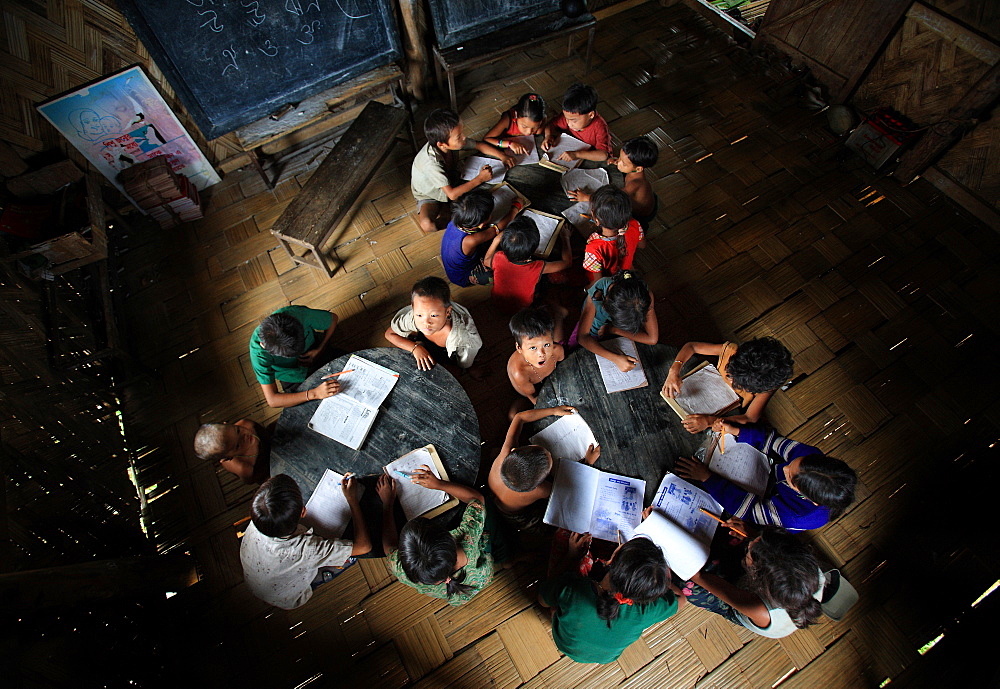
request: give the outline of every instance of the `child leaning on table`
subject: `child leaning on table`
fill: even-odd
[[[649,224],[657,214],[659,202],[645,173],[646,169],[652,167],[658,161],[658,148],[645,136],[631,139],[624,143],[617,158],[607,161],[616,166],[625,176],[624,190],[631,200],[633,218],[638,221],[644,233],[648,232]],[[570,190],[567,195],[574,201],[590,202],[590,195],[580,190]]]
[[[571,267],[571,258],[568,229],[564,228],[562,236],[562,252],[559,260],[549,261],[533,258],[541,237],[535,223],[531,218],[522,215],[514,219],[493,241],[486,253],[484,264],[493,270],[493,280],[492,299],[499,309],[508,315],[530,306],[536,299],[536,293],[542,275],[561,271]]]
[[[500,513],[516,528],[527,529],[535,527],[541,520],[540,510],[531,509],[540,501],[547,499],[551,495],[552,484],[549,478],[553,468],[553,457],[549,451],[538,445],[517,446],[523,425],[551,416],[565,416],[576,412],[570,405],[550,408],[525,410],[516,414],[510,424],[503,447],[493,463],[488,479],[488,484]],[[600,456],[600,446],[590,445],[582,461],[592,466]]]
[[[662,387],[662,394],[673,399],[681,392],[683,383],[680,371],[689,358],[695,354],[718,357],[717,367],[724,381],[740,396],[742,413],[725,417],[726,421],[734,423],[754,423],[761,418],[765,405],[776,390],[789,381],[793,373],[793,362],[791,353],[776,338],[762,337],[751,340],[739,345],[731,342],[716,344],[701,342],[688,342],[682,347],[671,366],[667,377]],[[681,422],[690,433],[698,433],[710,427],[722,417],[705,414],[691,414]]]
[[[474,488],[438,479],[426,464],[411,475],[410,481],[432,490],[441,490],[467,505],[458,527],[449,531],[422,516],[408,521],[397,535],[393,508],[396,498],[396,482],[387,475],[380,476],[376,488],[383,505],[383,550],[387,554],[390,570],[403,583],[428,596],[446,600],[454,607],[467,602],[492,581],[494,562],[501,565],[509,559],[508,544],[503,523],[493,506],[486,504],[482,494]]]
[[[502,114],[499,120],[489,131],[484,138],[486,142],[497,146],[502,149],[509,149],[513,154],[522,155],[528,152],[519,142],[508,140],[513,137],[532,136],[543,132],[546,108],[545,103],[541,96],[535,93],[528,93],[521,96],[517,103],[510,109]]]
[[[604,162],[610,157],[612,151],[609,127],[605,119],[596,112],[598,97],[595,88],[579,83],[574,83],[565,92],[562,104],[562,113],[547,124],[544,129],[545,135],[542,145],[543,151],[548,151],[556,142],[561,133],[566,132],[592,147],[588,150],[562,152],[560,160],[572,161],[577,159]]]
[[[523,404],[525,397],[533,406],[537,401],[537,392],[544,379],[554,371],[558,363],[565,358],[565,349],[559,341],[556,323],[546,308],[527,308],[517,313],[511,320],[509,326],[515,341],[515,351],[508,360],[507,371],[512,387],[524,398],[517,400]],[[514,412],[523,407],[516,402]]]
[[[427,143],[417,153],[411,166],[411,191],[417,203],[419,226],[424,233],[432,233],[443,227],[449,215],[448,202],[457,199],[467,192],[492,179],[493,174],[489,165],[484,165],[477,176],[470,181],[454,186],[449,181],[449,172],[454,172],[457,164],[456,151],[466,148],[474,148],[484,154],[497,157],[508,167],[513,166],[515,160],[494,146],[484,142],[472,142],[473,146],[468,146],[461,121],[455,112],[448,110],[439,109],[431,112],[425,120],[424,127]]]
[[[519,200],[514,201],[508,214],[495,223],[487,224],[494,210],[495,201],[491,192],[484,189],[475,189],[465,194],[454,202],[452,217],[443,234],[441,246],[441,261],[451,282],[461,287],[472,285],[488,285],[492,280],[492,271],[483,264],[488,242],[497,236],[523,207]]]
[[[575,332],[582,347],[612,362],[623,372],[632,370],[637,362],[633,357],[609,350],[601,344],[601,339],[620,336],[642,344],[652,345],[658,342],[658,323],[654,307],[654,297],[646,284],[634,271],[623,270],[610,277],[603,277],[589,287],[579,323]]]
[[[262,321],[251,337],[249,345],[251,365],[269,406],[274,408],[291,407],[307,401],[329,397],[339,392],[340,384],[334,380],[324,380],[316,388],[300,390],[300,385],[323,361],[323,356],[338,322],[338,316],[332,312],[313,309],[298,305],[280,308]],[[282,392],[278,391],[277,381],[282,381]]]
[[[266,480],[254,496],[251,507],[251,522],[243,536],[240,547],[240,557],[245,579],[251,593],[267,603],[286,610],[294,609],[306,603],[311,597],[313,588],[323,582],[324,570],[341,568],[352,558],[368,553],[372,546],[358,500],[358,481],[352,477],[345,477],[342,489],[350,507],[354,530],[354,540],[328,539],[314,534],[299,523],[306,513],[302,494],[295,480],[283,473]]]
[[[415,283],[411,291],[411,305],[400,309],[393,318],[389,327],[385,332],[385,338],[392,344],[413,354],[418,370],[430,370],[437,363],[445,364],[452,363],[463,369],[470,368],[483,343],[469,311],[460,304],[451,301],[449,284],[440,278],[429,275]]]
[[[645,246],[644,233],[638,221],[633,219],[631,201],[626,193],[609,184],[598,188],[590,198],[592,219],[598,226],[598,231],[592,233],[588,238],[584,252],[583,267],[591,276],[590,284],[594,283],[603,275],[613,275],[620,271],[632,268],[636,250]]]

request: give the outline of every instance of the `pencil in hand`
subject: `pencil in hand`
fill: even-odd
[[[721,519],[720,517],[716,515],[704,508],[699,508],[699,511],[710,517],[721,524],[725,524],[726,520]],[[735,533],[744,538],[748,538],[747,534],[740,530],[734,527],[728,527]]]
[[[324,376],[321,378],[324,380],[355,371],[352,369],[348,369],[335,373]]]

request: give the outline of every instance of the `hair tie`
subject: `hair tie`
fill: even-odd
[[[632,606],[634,602],[632,599],[625,597],[619,592],[615,592],[614,595],[615,600],[620,604],[629,605],[627,606]]]
[[[537,95],[533,94],[530,94],[528,100],[534,102],[535,101],[539,100],[539,97]]]
[[[625,280],[630,279],[634,276],[628,271],[623,271],[622,275],[622,279]]]

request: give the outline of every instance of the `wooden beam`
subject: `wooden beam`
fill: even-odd
[[[978,117],[987,111],[1000,97],[1000,63],[996,63],[948,112],[943,120],[930,128],[912,149],[903,154],[900,165],[892,175],[904,185],[911,182],[949,149],[962,133],[974,127]]]
[[[905,15],[938,34],[943,38],[953,43],[962,50],[971,54],[991,66],[1000,61],[1000,47],[996,43],[964,26],[920,2],[915,2]]]
[[[794,10],[783,16],[774,20],[771,24],[766,29],[773,30],[787,25],[812,13],[817,11],[826,5],[837,0],[812,0],[798,9]]]

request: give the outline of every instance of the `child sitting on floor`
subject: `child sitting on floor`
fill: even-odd
[[[678,457],[673,471],[680,477],[702,482],[704,488],[731,514],[759,525],[776,525],[791,531],[818,529],[839,516],[854,502],[857,475],[845,462],[825,455],[817,448],[782,437],[773,430],[754,425],[742,426],[719,420],[713,427],[716,432],[727,433],[737,438],[738,442],[748,444],[765,454],[774,464],[768,494],[759,497],[709,470],[708,466],[693,459]]]
[[[621,336],[638,343],[652,345],[658,342],[658,323],[654,307],[654,297],[645,282],[632,271],[624,270],[611,277],[601,278],[589,287],[577,331],[580,345],[590,351],[611,361],[623,372],[632,370],[637,362],[630,356],[609,350],[601,344],[600,339]]]
[[[329,397],[339,392],[340,384],[333,380],[324,380],[316,388],[303,390],[298,389],[308,375],[324,362],[324,354],[338,322],[337,314],[293,304],[279,309],[263,320],[250,339],[250,362],[268,405],[275,408],[295,406],[304,402]],[[282,392],[278,392],[277,381],[282,381]]]
[[[368,553],[372,546],[358,500],[358,481],[346,476],[341,486],[350,508],[355,540],[329,539],[313,534],[298,522],[306,513],[303,498],[297,483],[288,475],[280,474],[265,481],[254,496],[251,508],[251,522],[243,536],[240,547],[240,557],[247,585],[253,595],[271,605],[288,610],[301,606],[310,599],[313,587],[323,582],[323,571],[328,568],[341,568],[352,558]]]
[[[508,214],[495,223],[487,224],[494,210],[494,198],[491,192],[484,189],[476,189],[467,193],[454,202],[452,217],[442,237],[441,252],[441,261],[451,282],[461,287],[472,285],[488,285],[492,280],[492,271],[483,264],[488,242],[492,241],[507,225],[523,207],[520,201],[514,201]]]
[[[429,276],[415,283],[411,291],[411,305],[400,309],[393,318],[389,327],[385,332],[385,338],[393,345],[409,352],[415,357],[417,370],[430,370],[437,363],[453,363],[462,369],[469,369],[483,344],[471,315],[465,307],[451,300],[449,284],[439,277]]]
[[[269,475],[270,436],[261,425],[248,419],[242,419],[234,423],[214,423],[204,424],[198,429],[194,441],[195,453],[200,459],[219,462],[222,467],[240,478],[246,483],[259,483]]]
[[[625,176],[625,184],[623,189],[632,202],[632,217],[638,221],[644,233],[648,232],[649,224],[656,215],[658,208],[658,200],[644,172],[658,161],[658,148],[646,137],[636,137],[625,142],[620,150],[618,158],[608,161],[617,167]],[[574,201],[590,202],[591,195],[579,190],[570,190],[567,195]]]
[[[562,152],[558,159],[567,161],[584,160],[604,162],[608,159],[612,151],[609,127],[605,119],[596,112],[598,97],[595,88],[574,82],[565,92],[562,104],[562,113],[545,126],[545,136],[542,146],[543,151],[547,151],[555,145],[560,134],[566,132],[592,147],[588,150]]]
[[[739,345],[731,342],[716,344],[701,342],[688,342],[682,347],[671,366],[667,377],[662,387],[662,393],[668,397],[675,398],[682,388],[681,368],[693,354],[718,357],[717,368],[725,381],[740,397],[743,413],[726,417],[726,421],[733,423],[753,423],[759,420],[768,401],[775,391],[791,378],[793,371],[793,362],[791,354],[777,339],[763,336]],[[705,414],[691,414],[681,422],[690,433],[698,433],[711,426],[722,417]]]
[[[561,271],[571,267],[571,258],[568,229],[564,228],[562,236],[562,252],[559,260],[549,261],[533,258],[538,246],[540,238],[536,223],[530,218],[522,215],[514,219],[493,241],[484,258],[484,265],[493,270],[493,283],[492,297],[494,302],[501,311],[509,315],[528,307],[536,300],[536,291],[542,275]]]
[[[547,310],[539,308],[528,308],[517,313],[510,321],[510,329],[515,341],[515,351],[508,360],[507,370],[510,381],[515,390],[533,405],[537,402],[537,392],[544,379],[554,371],[557,364],[565,358],[564,346],[559,343],[554,320]]]
[[[499,158],[508,167],[513,166],[515,160],[494,146],[484,142],[474,142],[468,147],[461,120],[454,111],[438,109],[431,112],[425,120],[424,127],[427,143],[418,152],[411,166],[411,191],[417,203],[418,223],[423,232],[432,233],[445,226],[450,215],[448,202],[457,199],[467,192],[492,179],[493,173],[489,165],[484,165],[477,176],[468,182],[454,186],[450,183],[448,173],[454,171],[457,162],[456,151],[466,148],[474,148],[484,154]]]
[[[626,193],[608,184],[597,189],[591,197],[591,208],[592,220],[599,226],[599,231],[591,234],[587,241],[584,253],[583,267],[591,276],[591,285],[603,275],[613,275],[620,271],[632,268],[636,250],[644,246],[644,233],[638,222],[631,217],[632,213],[631,201]]]
[[[504,517],[516,528],[527,529],[535,527],[541,520],[540,511],[530,509],[540,501],[547,499],[553,487],[549,478],[553,468],[553,458],[549,451],[538,445],[515,447],[519,443],[520,432],[524,424],[531,423],[550,416],[565,416],[576,412],[572,406],[559,407],[527,410],[517,413],[511,422],[502,449],[494,461],[488,479],[488,484],[494,496],[494,503]],[[592,466],[600,456],[600,446],[590,445],[582,461]]]
[[[517,103],[510,109],[502,114],[499,120],[489,131],[484,138],[486,142],[497,146],[502,149],[509,149],[513,154],[522,155],[528,152],[520,142],[508,140],[513,137],[532,136],[542,133],[543,129],[546,108],[545,103],[540,95],[533,93],[528,93],[521,96]]]
[[[557,574],[541,584],[538,596],[540,604],[552,610],[552,633],[555,644],[567,656],[579,663],[611,663],[618,659],[627,647],[637,640],[645,629],[674,615],[686,601],[680,591],[671,581],[670,571],[659,547],[646,538],[635,538],[619,546],[612,555],[606,575],[598,582],[580,575],[578,571],[581,559],[587,554],[591,539],[590,534],[570,534],[568,549]]]
[[[397,536],[393,506],[396,497],[395,480],[385,475],[379,477],[377,490],[383,502],[383,548],[388,557],[390,570],[401,582],[428,596],[447,600],[449,604],[456,606],[467,602],[492,580],[494,562],[501,564],[509,560],[504,524],[496,515],[494,506],[486,504],[482,494],[474,488],[439,479],[425,466],[412,474],[410,481],[432,490],[441,490],[467,505],[459,526],[449,531],[421,516],[407,522]]]

